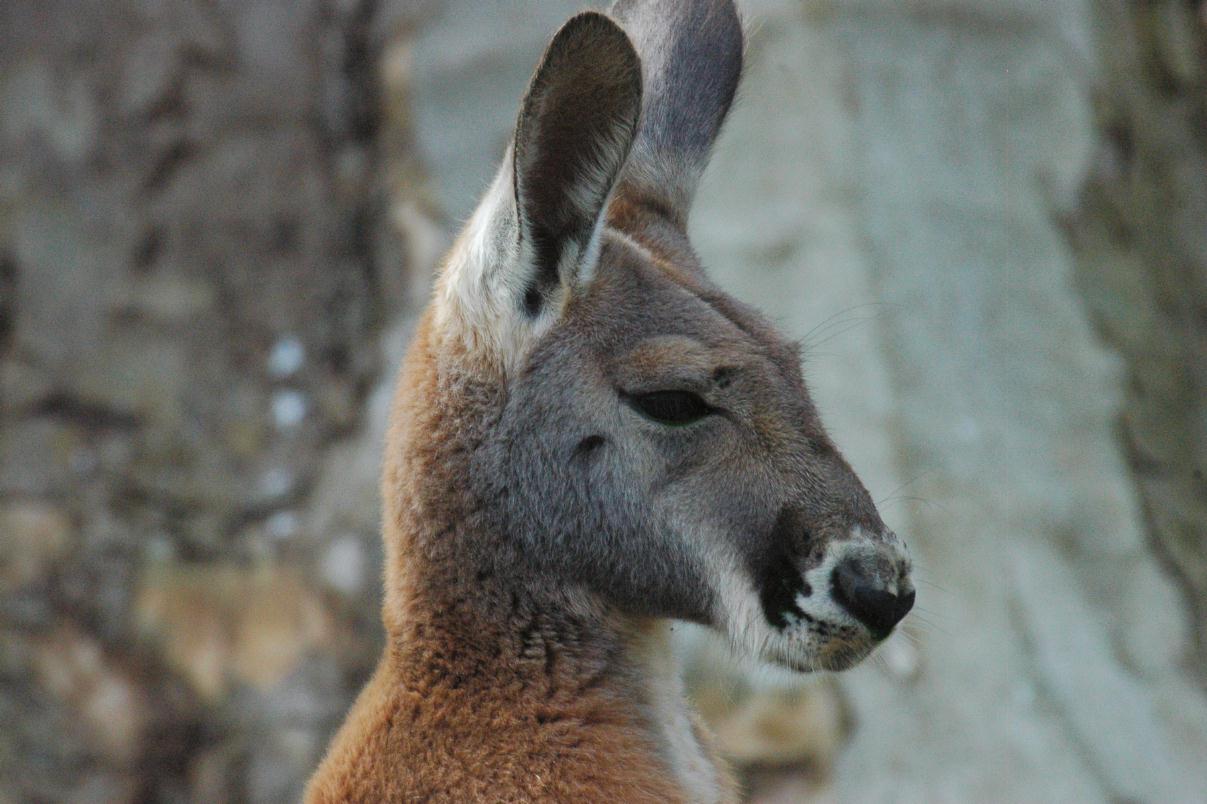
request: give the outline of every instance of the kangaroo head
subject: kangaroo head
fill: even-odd
[[[842,669],[864,657],[908,611],[914,599],[909,557],[824,429],[802,376],[797,348],[755,311],[712,285],[687,239],[686,224],[694,189],[737,86],[744,42],[731,2],[619,2],[612,13],[576,15],[557,33],[530,83],[503,166],[450,254],[429,315],[438,373],[461,375],[479,403],[463,404],[462,423],[477,432],[458,483],[466,486],[479,520],[495,524],[513,565],[503,568],[528,584],[578,589],[616,610],[641,616],[680,618],[714,626],[745,652],[797,670]],[[434,383],[415,391],[417,407],[447,406],[447,385]]]

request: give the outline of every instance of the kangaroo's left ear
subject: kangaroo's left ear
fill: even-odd
[[[588,11],[570,19],[551,41],[523,99],[512,145],[498,173],[449,255],[434,298],[438,319],[459,332],[471,349],[484,351],[508,369],[518,366],[533,343],[573,294],[590,280],[596,266],[605,209],[635,138],[642,106],[642,69],[633,45],[618,24],[603,14]]]
[[[612,20],[601,13],[587,12],[573,17],[556,33],[532,79],[522,105],[515,132],[512,174],[518,222],[518,268],[529,273],[520,302],[527,315],[537,316],[560,288],[568,289],[589,279],[598,255],[599,230],[610,193],[624,165],[636,132],[642,104],[641,63],[625,32]]]

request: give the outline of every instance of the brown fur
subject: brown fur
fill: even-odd
[[[798,351],[758,314],[722,293],[706,277],[684,231],[692,194],[735,89],[741,63],[741,30],[731,0],[621,0],[615,9],[649,58],[643,61],[616,20],[590,11],[572,18],[553,39],[522,103],[513,148],[452,252],[404,366],[395,400],[383,474],[386,644],[381,661],[307,789],[308,801],[645,801],[732,800],[736,792],[685,698],[667,636],[672,618],[715,627],[748,655],[801,671],[848,668],[866,656],[913,604],[908,555],[822,427],[801,375]]]
[[[308,786],[306,801],[686,801],[648,735],[652,727],[642,701],[641,669],[630,662],[626,645],[654,625],[590,606],[573,617],[547,615],[502,579],[466,575],[457,547],[475,504],[455,489],[484,413],[499,402],[478,378],[474,358],[442,340],[426,316],[398,384],[382,491],[386,502],[387,592],[383,614],[387,627],[387,645],[380,663]]]

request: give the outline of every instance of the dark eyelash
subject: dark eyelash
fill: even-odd
[[[713,409],[698,395],[690,392],[682,391],[664,390],[628,396],[627,400],[634,408],[647,417],[662,424],[670,426],[681,426],[693,423],[713,413]]]

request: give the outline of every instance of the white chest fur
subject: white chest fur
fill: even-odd
[[[642,633],[633,646],[633,654],[643,667],[646,686],[646,700],[661,752],[690,801],[712,804],[728,799],[722,776],[713,759],[701,743],[693,719],[693,711],[687,698],[678,661],[672,650],[668,623],[658,623]]]

